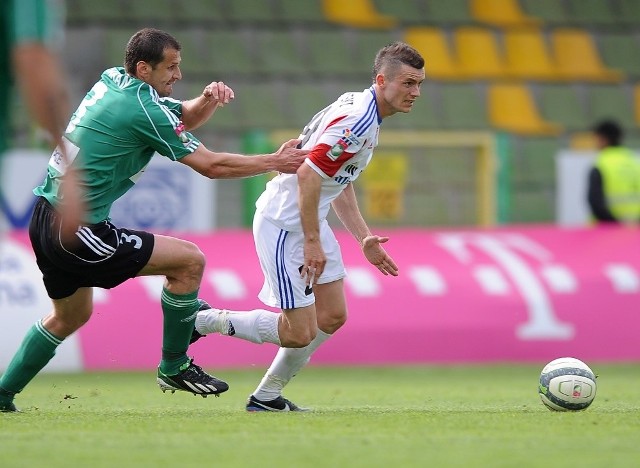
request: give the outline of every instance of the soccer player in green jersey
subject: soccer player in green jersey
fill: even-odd
[[[33,191],[39,198],[28,230],[46,289],[53,303],[53,311],[30,329],[0,380],[0,411],[16,411],[13,399],[53,356],[58,345],[90,319],[92,311],[92,287],[112,288],[133,277],[148,275],[166,276],[161,298],[164,319],[162,352],[156,380],[162,390],[181,390],[204,396],[220,394],[228,389],[228,384],[202,371],[186,354],[200,302],[198,292],[205,265],[204,255],[194,243],[171,237],[117,227],[109,221],[111,204],[130,189],[144,170],[155,152],[186,165],[209,178],[230,178],[251,176],[271,171],[294,173],[305,158],[307,151],[295,148],[300,140],[291,140],[283,144],[277,152],[253,157],[210,151],[189,132],[209,120],[217,108],[229,103],[234,97],[233,91],[222,82],[213,82],[205,87],[200,96],[183,102],[171,98],[173,84],[182,77],[180,69],[180,45],[174,37],[164,31],[146,28],[135,33],[127,43],[123,68],[117,67],[106,70],[81,103],[69,122],[63,137],[66,160],[56,150],[52,155],[44,183]],[[75,228],[74,241],[66,241],[58,234],[67,221],[54,209],[60,202],[59,182],[70,166],[78,170],[86,211],[83,222]]]

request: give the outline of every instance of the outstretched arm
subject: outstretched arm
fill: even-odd
[[[333,201],[332,206],[338,217],[342,223],[358,241],[365,256],[370,263],[375,266],[385,275],[398,276],[398,268],[391,256],[384,249],[381,244],[387,242],[390,238],[373,235],[370,230],[359,209],[353,184],[349,184],[337,198]]]
[[[282,145],[277,152],[269,154],[248,156],[238,154],[217,152],[210,151],[201,143],[195,151],[179,160],[182,163],[190,167],[205,176],[212,179],[240,178],[253,176],[273,171],[277,171],[285,173],[295,173],[308,153],[308,150],[297,149],[300,140],[289,140]]]

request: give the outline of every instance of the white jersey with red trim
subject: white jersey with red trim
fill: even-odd
[[[377,145],[381,120],[379,116],[373,87],[360,92],[348,92],[339,97],[335,102],[316,114],[305,128],[300,136],[302,148],[311,150],[305,162],[323,178],[318,211],[320,220],[326,218],[332,202],[344,189],[347,185],[355,180],[370,162],[374,149]],[[298,201],[298,179],[296,174],[280,174],[268,182],[265,190],[256,203],[257,210],[264,217],[286,231],[302,231]]]

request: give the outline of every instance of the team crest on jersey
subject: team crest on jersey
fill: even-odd
[[[175,128],[175,132],[178,137],[180,140],[185,146],[189,144],[190,140],[185,128],[183,122],[180,122],[178,126]]]
[[[327,153],[327,155],[332,161],[336,161],[345,150],[352,144],[357,145],[359,142],[358,138],[352,133],[350,129],[343,130],[343,135],[330,149]]]

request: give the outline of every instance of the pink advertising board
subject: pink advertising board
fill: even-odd
[[[392,239],[385,245],[400,267],[400,277],[385,277],[366,262],[356,243],[347,232],[337,232],[349,275],[345,284],[350,320],[314,355],[313,364],[372,364],[526,361],[543,362],[566,354],[590,361],[640,360],[640,230],[631,228],[564,228],[536,226],[500,228],[485,230],[403,230],[382,232]],[[94,316],[78,334],[83,369],[143,369],[156,367],[160,357],[162,317],[159,302],[162,277],[136,278],[110,291],[96,290]],[[263,282],[250,231],[218,231],[208,235],[180,235],[198,244],[208,261],[200,296],[216,307],[241,310],[263,307],[256,296]],[[277,351],[274,345],[258,345],[223,336],[209,336],[194,344],[190,351],[200,365],[210,368],[266,366]],[[25,234],[12,234],[13,244],[28,247]]]

